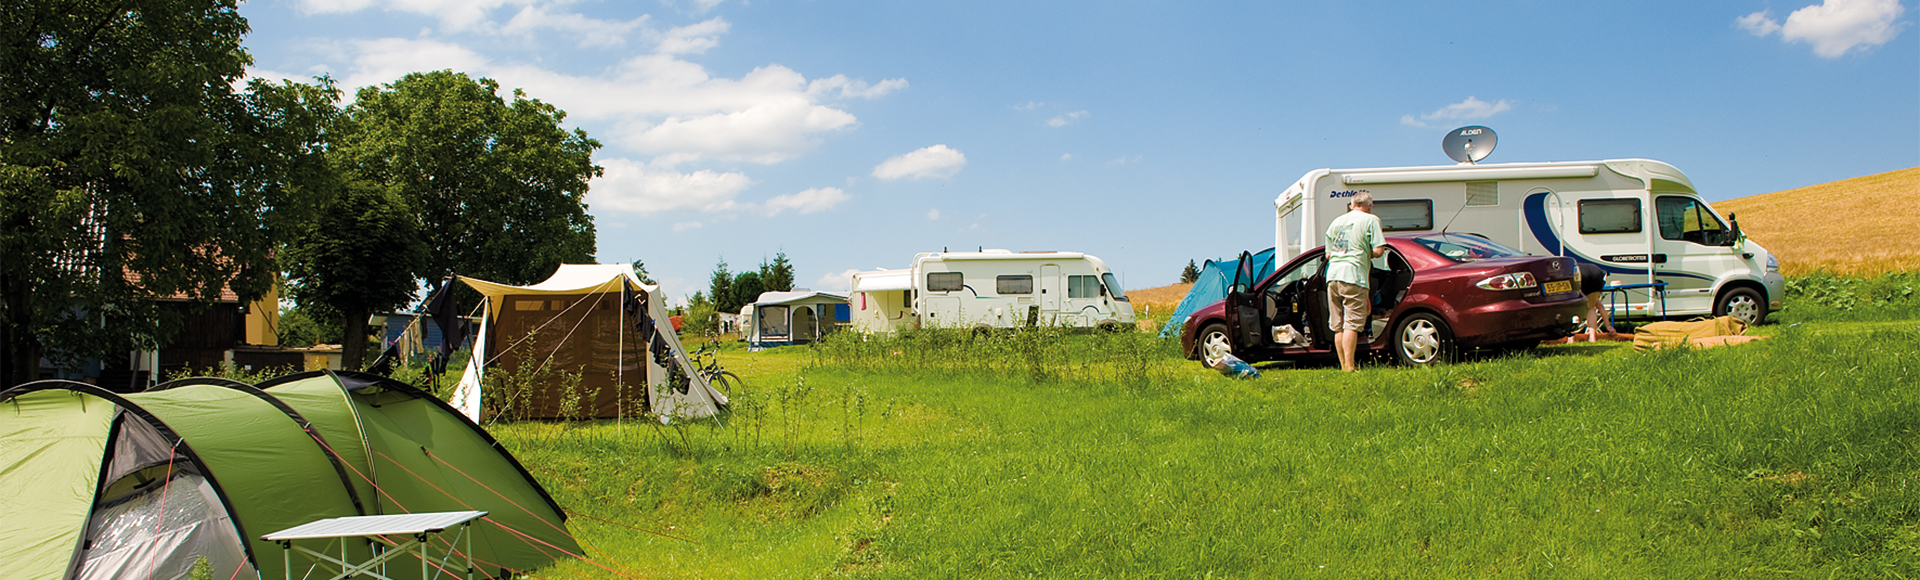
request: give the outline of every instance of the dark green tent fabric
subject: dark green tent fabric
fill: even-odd
[[[325,518],[482,509],[490,514],[472,527],[474,557],[484,575],[498,577],[505,570],[532,570],[581,552],[565,526],[563,512],[511,456],[483,431],[433,396],[376,375],[321,372],[288,376],[253,387],[221,379],[192,379],[160,385],[150,392],[120,395],[70,381],[44,381],[0,391],[0,515],[0,579],[65,579],[88,540],[89,518],[108,509],[102,474],[112,462],[116,443],[139,433],[165,457],[170,445],[182,460],[178,468],[204,478],[207,497],[219,497],[211,513],[234,528],[225,541],[243,577],[278,576],[285,562],[281,546],[257,539],[262,535]],[[118,569],[89,559],[90,578],[145,578],[152,574],[129,563]],[[332,576],[339,568],[295,552],[290,562],[297,575]],[[387,574],[397,580],[419,580],[417,567],[395,566]],[[370,551],[365,541],[345,541],[350,556],[358,560]],[[337,540],[306,547],[337,555],[343,544]],[[115,429],[116,419],[152,426],[131,431]],[[436,551],[446,549],[456,532],[435,539]],[[169,460],[162,481],[170,480],[175,467]]]
[[[259,570],[269,574],[283,569],[283,551],[277,544],[258,539],[260,535],[323,519],[359,515],[325,453],[290,416],[261,398],[232,387],[203,384],[189,384],[154,392],[129,394],[127,398],[163,421],[197,450],[204,467],[218,476],[225,495],[249,533]],[[312,563],[308,557],[297,555],[293,565],[303,567]],[[347,546],[363,552],[364,543],[349,542]]]

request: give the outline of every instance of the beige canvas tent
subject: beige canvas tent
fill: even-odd
[[[477,418],[483,373],[502,373],[508,376],[532,376],[531,370],[549,369],[548,379],[523,392],[494,394],[496,407],[523,418],[614,418],[656,413],[663,422],[675,417],[697,418],[714,415],[728,404],[726,396],[711,388],[689,361],[670,324],[665,309],[665,296],[657,286],[641,282],[628,264],[563,264],[548,280],[529,286],[514,286],[460,276],[460,280],[487,297],[474,352],[486,355],[472,357],[454,404]],[[577,385],[559,377],[562,372],[579,374]]]

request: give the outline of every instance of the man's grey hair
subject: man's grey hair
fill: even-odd
[[[1370,192],[1363,191],[1353,194],[1350,200],[1350,206],[1354,207],[1371,208],[1374,204],[1372,196]]]

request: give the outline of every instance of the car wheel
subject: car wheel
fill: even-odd
[[[1394,331],[1392,348],[1395,359],[1402,364],[1421,367],[1452,362],[1455,358],[1456,348],[1450,331],[1443,320],[1430,313],[1421,312],[1408,316],[1399,323]]]
[[[1231,342],[1225,324],[1213,323],[1204,326],[1196,337],[1194,354],[1202,360],[1210,359],[1217,359],[1226,354],[1230,354],[1232,350]]]
[[[1759,325],[1768,313],[1766,303],[1758,291],[1742,286],[1724,293],[1717,302],[1714,312],[1718,316],[1731,316],[1751,326]]]

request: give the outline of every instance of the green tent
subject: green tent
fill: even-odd
[[[295,552],[290,563],[280,545],[259,539],[260,535],[333,517],[480,510],[490,514],[470,527],[472,552],[480,577],[502,577],[507,570],[531,570],[580,553],[558,505],[497,442],[442,401],[413,387],[374,375],[320,371],[292,375],[253,386],[214,377],[168,382],[144,393],[118,394],[76,381],[39,381],[0,392],[0,514],[0,579],[183,578],[202,559],[215,578],[279,577],[289,563],[296,577],[331,577],[339,567]],[[363,539],[301,544],[316,551],[362,560],[375,548]],[[463,554],[467,541],[451,530],[433,538],[436,554],[457,538]],[[418,578],[419,569],[402,565],[387,570],[395,578]]]

